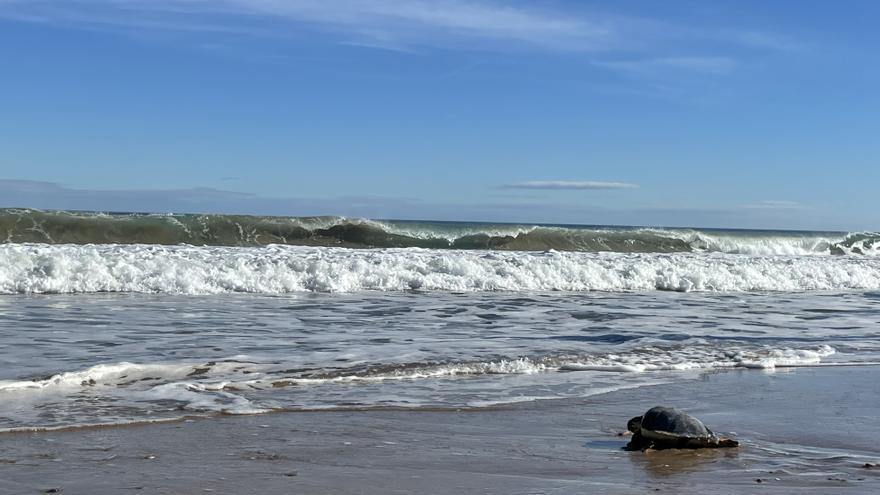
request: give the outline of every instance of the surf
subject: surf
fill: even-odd
[[[282,294],[308,292],[411,291],[479,292],[582,291],[620,292],[625,291],[728,292],[838,290],[880,290],[880,258],[860,256],[768,256],[709,253],[631,253],[469,251],[401,248],[363,250],[333,247],[314,247],[273,245],[262,247],[173,246],[108,244],[90,245],[0,244],[0,294],[22,294],[122,292],[184,294],[252,293],[259,294]]]
[[[762,231],[640,227],[474,223],[379,220],[330,216],[310,217],[249,216],[243,215],[110,213],[55,211],[0,208],[0,238],[7,244],[37,243],[54,244],[136,244],[251,247],[273,245],[366,248],[413,248],[453,250],[542,251],[550,250],[582,252],[658,253],[709,252],[762,255],[877,255],[880,251],[880,234],[869,232],[848,233],[834,232]]]

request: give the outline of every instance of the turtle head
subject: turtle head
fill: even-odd
[[[719,437],[717,443],[718,447],[725,447],[730,448],[739,446],[739,442],[735,440],[728,438],[723,437]]]
[[[634,433],[638,433],[641,429],[642,416],[638,416],[629,420],[627,424],[627,428],[630,432]]]

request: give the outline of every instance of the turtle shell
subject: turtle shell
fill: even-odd
[[[677,409],[658,406],[650,409],[642,417],[640,434],[648,439],[664,442],[688,442],[705,443],[717,441],[716,436],[702,422],[686,413]]]

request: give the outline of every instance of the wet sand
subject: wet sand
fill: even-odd
[[[93,495],[129,493],[183,494],[368,493],[480,493],[515,494],[538,493],[684,493],[717,494],[764,493],[880,493],[880,460],[880,429],[877,425],[880,366],[800,368],[782,371],[733,370],[702,375],[694,380],[621,391],[575,400],[542,401],[481,410],[390,410],[299,412],[246,416],[227,416],[159,424],[0,435],[0,494],[56,493]],[[735,432],[742,445],[739,449],[645,452],[622,452],[626,438],[619,436],[628,418],[658,404],[672,405],[688,410],[719,432]]]

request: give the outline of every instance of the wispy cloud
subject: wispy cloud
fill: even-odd
[[[783,36],[764,32],[752,31],[734,31],[729,34],[732,41],[756,48],[770,49],[781,51],[790,51],[802,48],[802,44],[790,38]]]
[[[506,189],[554,190],[596,190],[619,189],[628,189],[637,188],[638,186],[630,183],[616,182],[590,181],[570,181],[558,180],[556,181],[530,181],[508,184],[501,186]]]
[[[807,206],[794,201],[782,200],[766,200],[754,203],[742,205],[742,208],[755,209],[789,210],[796,209],[807,209]]]
[[[667,57],[594,62],[595,65],[644,76],[660,76],[672,71],[685,71],[709,74],[727,74],[734,70],[737,64],[732,58],[716,56],[679,56],[675,57]]]
[[[665,207],[633,207],[617,208],[579,205],[512,198],[501,202],[449,203],[395,197],[275,198],[253,194],[207,188],[152,190],[110,190],[76,189],[49,182],[0,179],[0,207],[19,207],[72,210],[199,213],[314,216],[319,215],[341,215],[350,217],[485,221],[623,225],[687,226],[691,227],[778,228],[838,230],[843,229],[864,230],[867,217],[860,220],[854,218],[842,225],[825,211],[816,211],[808,216],[794,209],[779,208],[772,213],[758,209],[744,210],[740,208],[698,209],[669,206]],[[780,205],[797,203],[784,201],[766,201],[758,204]]]
[[[74,2],[55,0],[0,0],[0,17],[43,22],[118,24],[171,29],[184,29],[191,23],[202,26],[207,15],[219,26],[232,24],[236,29],[257,28],[266,29],[265,22],[284,22],[286,26],[274,26],[281,33],[317,27],[341,37],[340,43],[371,47],[399,49],[409,46],[431,46],[469,43],[474,41],[516,43],[556,49],[585,50],[605,48],[614,42],[616,29],[603,23],[564,14],[479,0],[81,0]]]
[[[610,53],[655,53],[663,48],[680,51],[683,47],[706,41],[731,47],[781,50],[790,48],[794,43],[779,35],[747,29],[722,28],[697,30],[673,23],[596,11],[582,5],[566,9],[552,8],[543,3],[507,2],[500,0],[0,0],[0,18],[101,29],[115,27],[142,30],[176,30],[190,32],[223,32],[261,36],[296,37],[307,31],[320,31],[342,44],[405,51],[426,47],[493,50],[507,50],[525,47],[561,51]],[[665,58],[656,57],[647,61],[611,62],[605,65],[624,68],[651,65],[692,70],[719,72],[729,69],[732,64],[720,58],[669,56]]]

